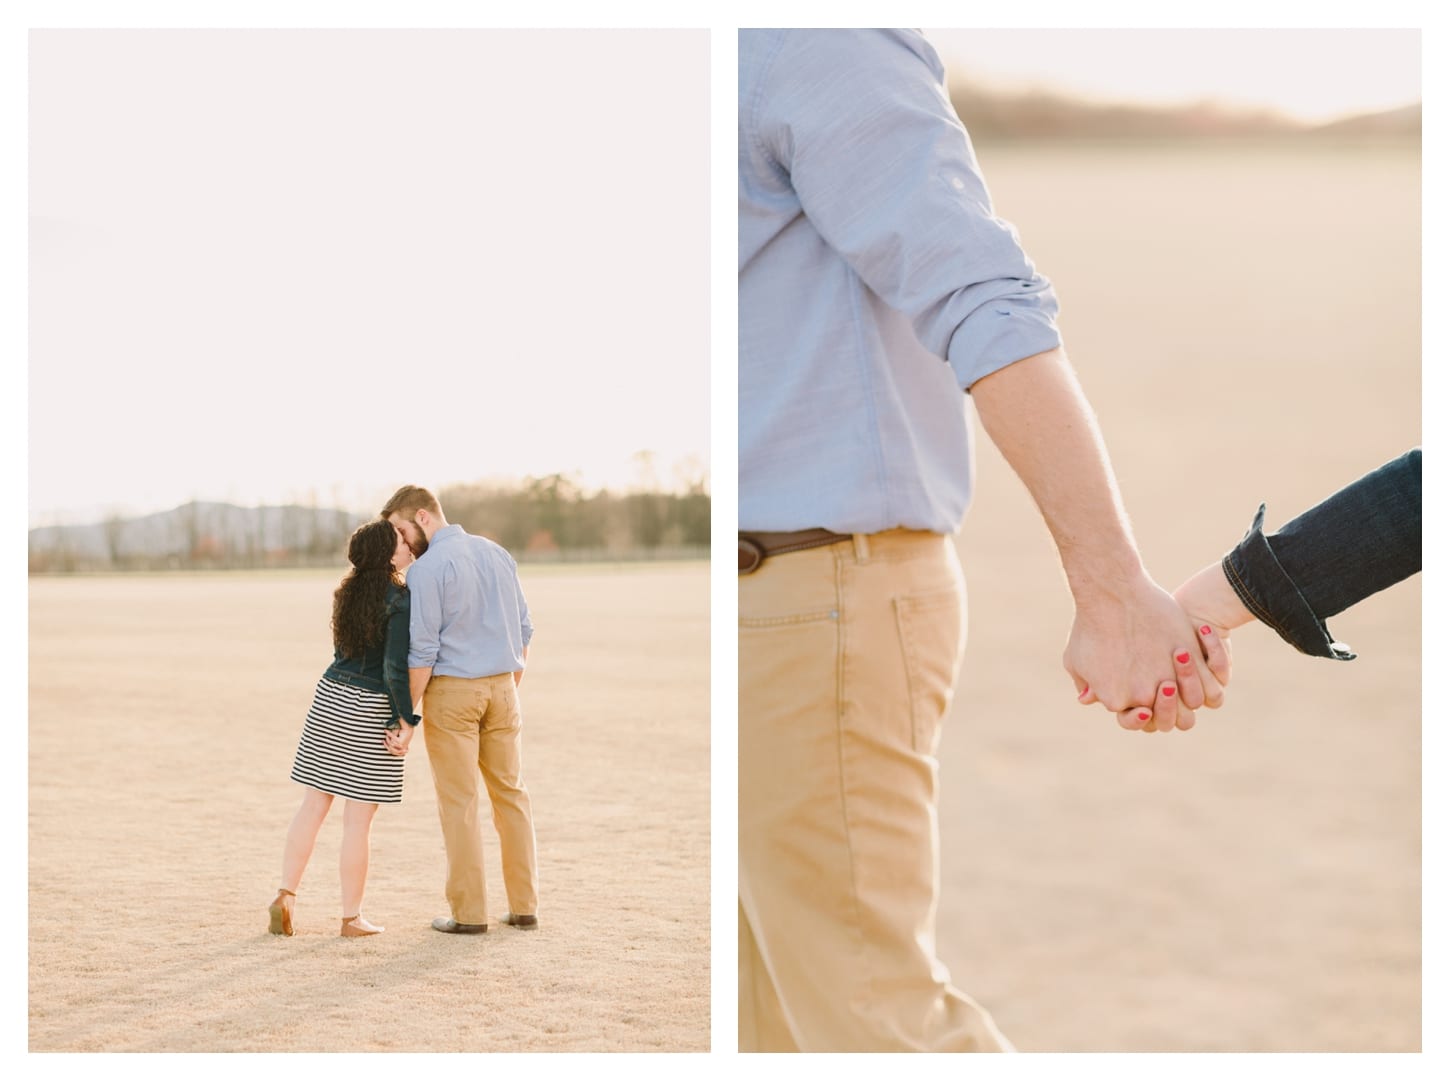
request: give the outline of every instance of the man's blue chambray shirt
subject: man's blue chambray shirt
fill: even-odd
[[[963,390],[999,368],[1060,345],[1055,293],[1022,251],[1012,226],[995,217],[968,138],[946,95],[942,63],[922,34],[904,30],[741,30],[739,34],[739,525],[742,530],[783,531],[820,527],[842,532],[874,532],[899,526],[950,534],[959,528],[971,496],[970,438]]]
[[[533,631],[514,560],[504,548],[484,538],[469,535],[455,523],[437,531],[425,552],[406,572],[411,601],[408,668],[432,668],[435,675],[477,678],[523,670],[523,648],[529,644]]]

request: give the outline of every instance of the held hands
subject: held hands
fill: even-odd
[[[1253,621],[1256,617],[1244,604],[1227,579],[1223,565],[1219,561],[1207,565],[1184,582],[1174,592],[1174,597],[1197,630],[1206,649],[1222,650],[1222,669],[1221,682],[1226,683],[1228,670],[1231,662],[1230,630]]]
[[[405,756],[414,733],[414,726],[404,722],[399,728],[390,728],[385,730],[384,741],[387,750],[392,754],[399,757]]]
[[[1230,658],[1225,637],[1207,618],[1196,623],[1172,597],[1144,573],[1125,582],[1084,591],[1077,596],[1077,611],[1063,660],[1084,705],[1099,703],[1117,715],[1120,726],[1130,730],[1158,732],[1190,729],[1195,723],[1194,711],[1202,707],[1219,708],[1230,673]]]

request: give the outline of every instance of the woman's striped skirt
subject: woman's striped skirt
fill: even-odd
[[[396,803],[402,799],[404,759],[389,753],[384,744],[385,727],[393,716],[387,694],[325,679],[319,680],[311,708],[307,715],[291,773],[292,780],[334,795],[363,802]]]

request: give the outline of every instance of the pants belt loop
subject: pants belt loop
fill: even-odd
[[[856,563],[863,564],[869,560],[870,554],[868,535],[861,533],[852,534]]]

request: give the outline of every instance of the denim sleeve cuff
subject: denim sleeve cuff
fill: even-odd
[[[1241,543],[1224,557],[1222,565],[1226,578],[1242,602],[1256,618],[1273,630],[1286,642],[1302,653],[1337,660],[1352,660],[1357,656],[1348,645],[1334,640],[1324,621],[1317,616],[1275,555],[1262,529],[1267,505],[1261,504],[1249,530]]]
[[[1039,307],[1004,301],[990,302],[959,326],[952,338],[948,352],[948,359],[960,387],[967,392],[975,382],[1015,362],[1060,347],[1062,340],[1051,313]]]

